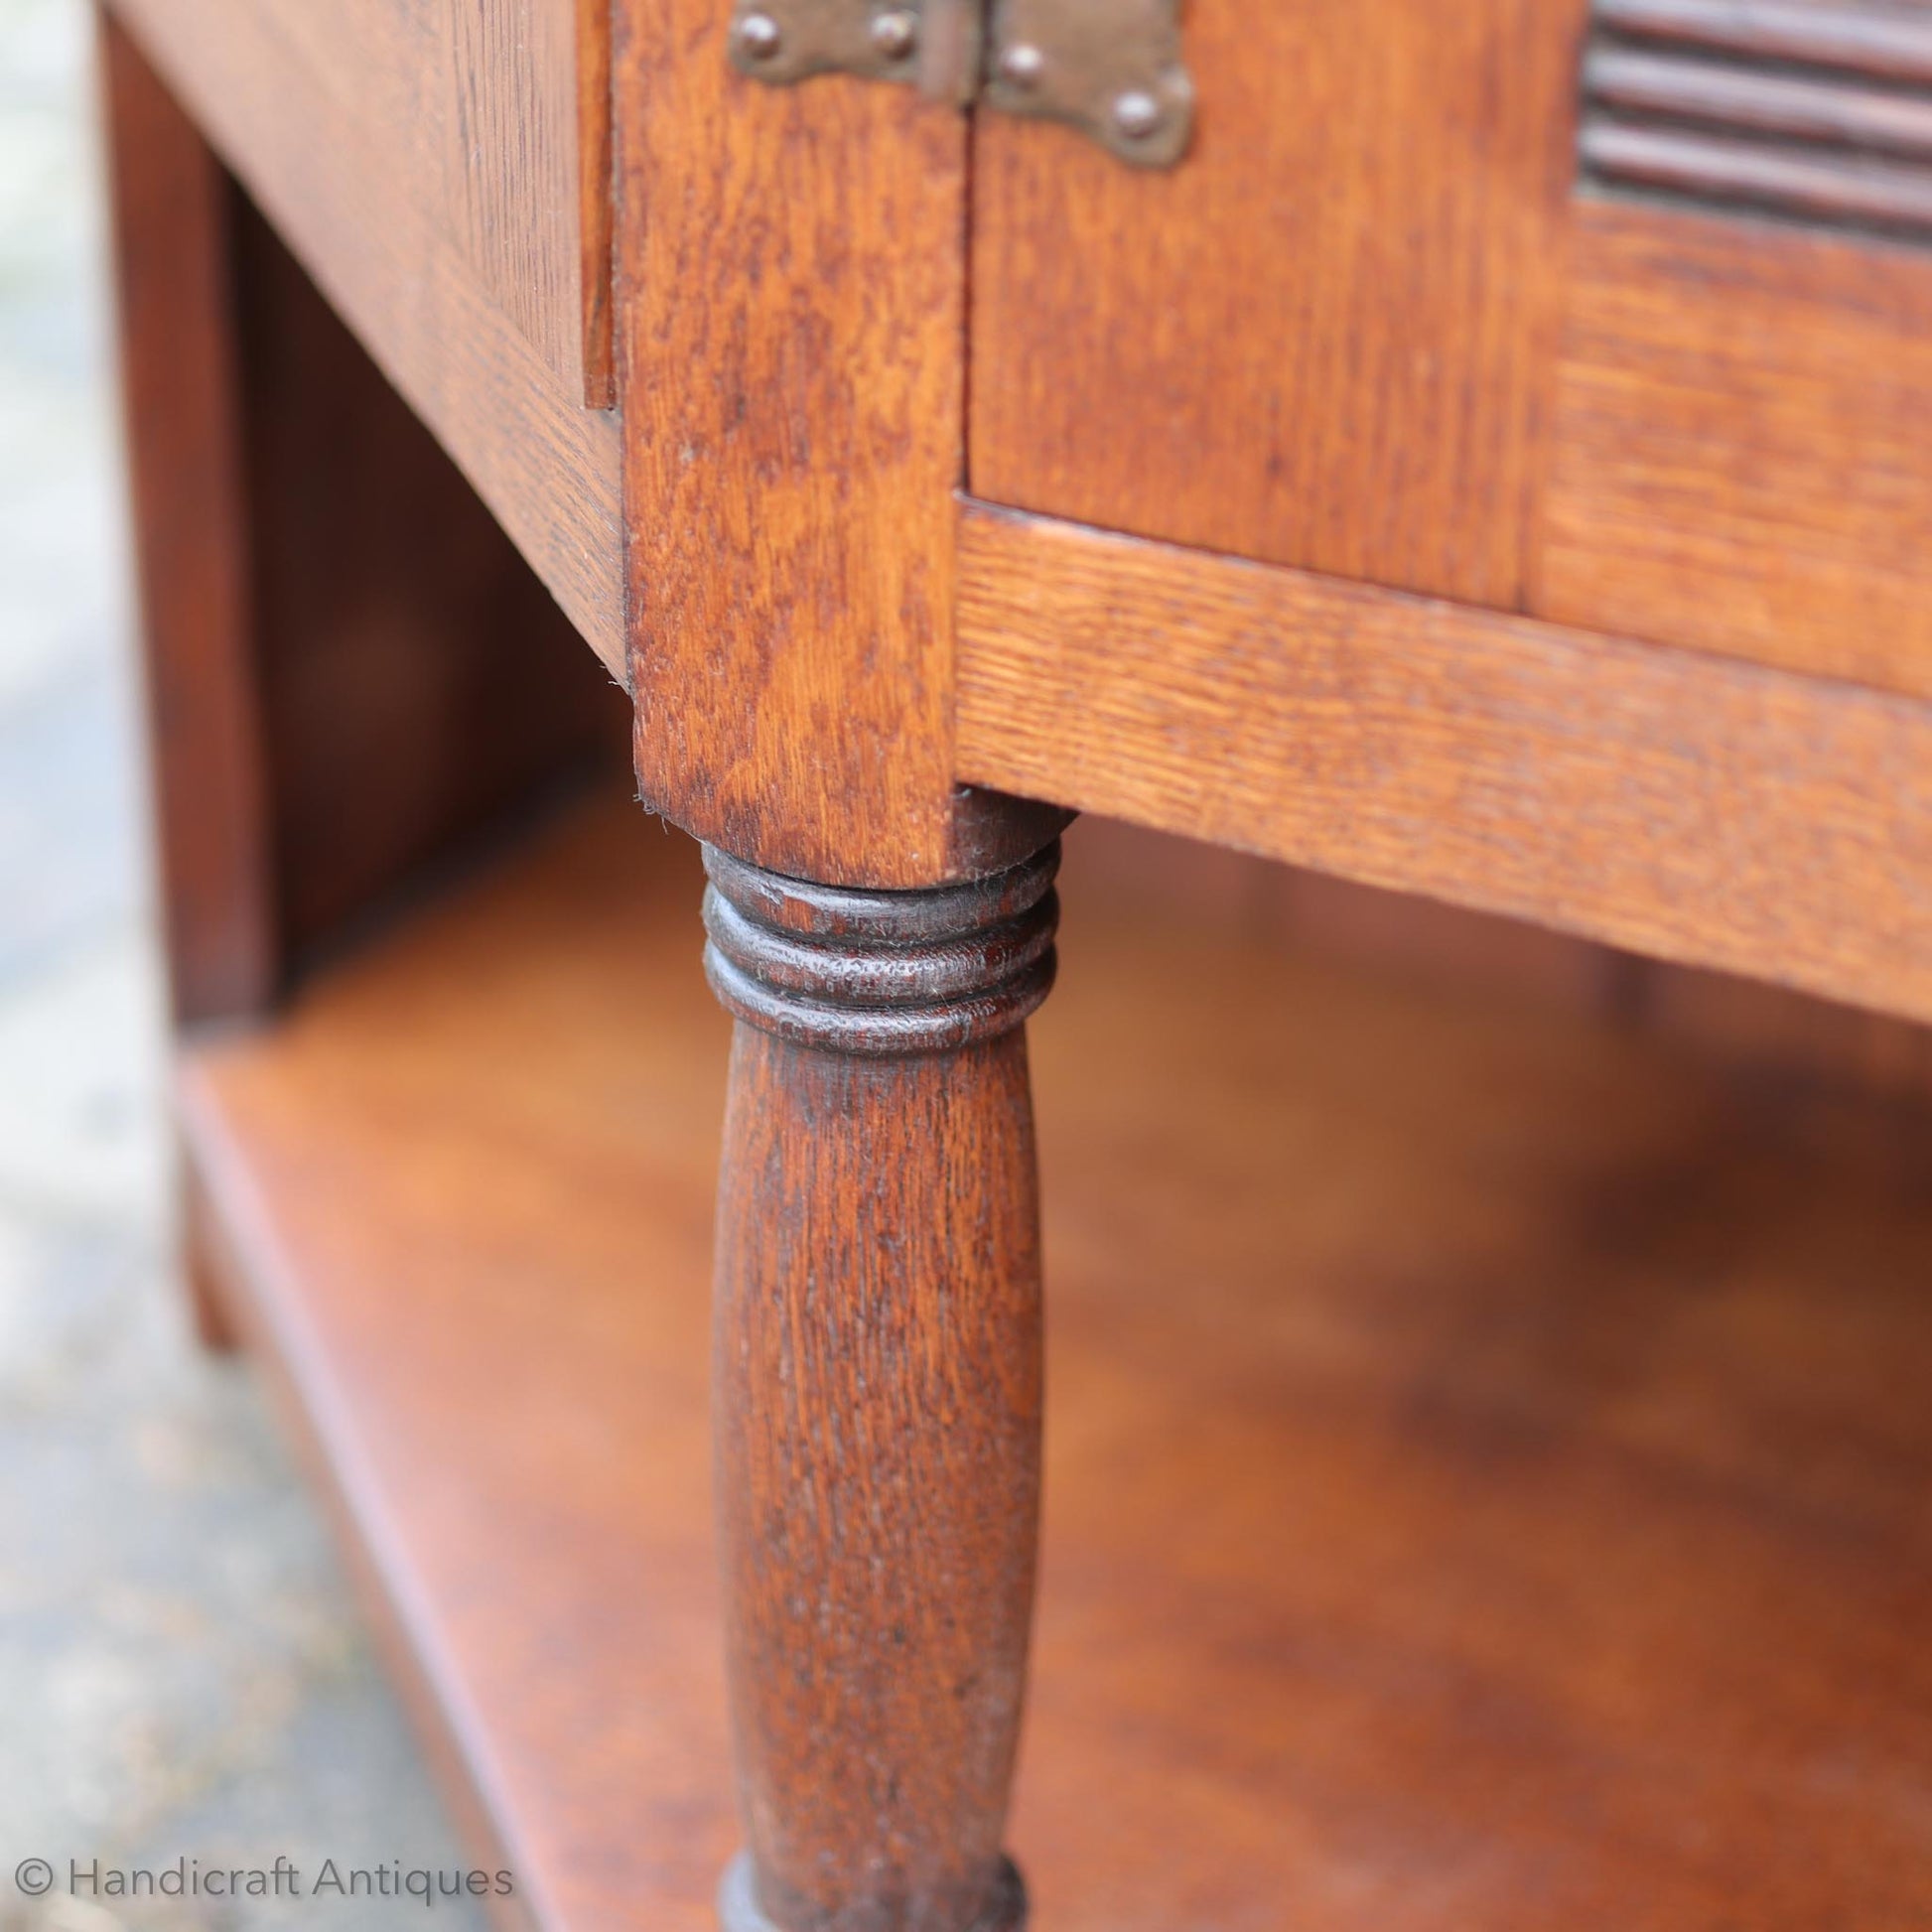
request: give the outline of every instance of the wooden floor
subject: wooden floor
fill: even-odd
[[[1050,1334],[1047,1523],[1035,1689],[1013,1838],[1049,1932],[1899,1932],[1932,1926],[1932,1136],[1902,1113],[1745,1090],[1599,1031],[1373,986],[1253,949],[1141,926],[1082,896],[1075,855],[1060,988],[1034,1035],[1048,1208]],[[184,1070],[184,1110],[239,1320],[282,1378],[385,1604],[441,1751],[544,1927],[709,1929],[713,1882],[733,1844],[707,1523],[706,1272],[726,1027],[702,990],[692,856],[617,801],[589,808],[312,991],[280,1032],[204,1050]]]

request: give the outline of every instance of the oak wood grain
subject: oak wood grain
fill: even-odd
[[[1183,30],[1199,102],[1198,134],[1184,166],[1158,179],[1126,169],[1066,131],[981,115],[975,145],[971,489],[979,497],[1151,536],[1513,608],[1521,598],[1539,466],[1538,431],[1560,322],[1584,0],[1193,0]]]
[[[1024,1035],[1016,1033],[954,1052],[858,1057],[792,1043],[743,1022],[734,1034],[720,1189],[713,1385],[726,1648],[740,1803],[759,1905],[782,1932],[1018,1932],[1003,1839],[1019,1736],[1035,1575],[1042,1396],[1037,1181]]]
[[[776,1926],[829,1929],[894,1924],[917,1932],[979,1928],[1008,1882],[1002,1853],[1033,1602],[1040,1426],[1039,1304],[1035,1186],[1024,1046],[1017,1040],[903,1061],[847,1061],[741,1028],[734,1054],[721,1198],[717,1374],[726,1637],[743,1807],[761,1906]]]
[[[1011,864],[1051,834],[992,803],[954,794],[951,752],[952,491],[962,473],[965,135],[957,114],[908,90],[834,79],[775,91],[733,74],[724,41],[730,18],[710,0],[627,0],[618,22],[619,290],[637,773],[646,802],[698,836],[775,871],[860,886],[914,887]]]
[[[719,1192],[713,1383],[727,1670],[747,1852],[721,1893],[726,1932],[1024,1932],[1025,1890],[1003,1849],[1023,1702],[1036,1559],[1042,1403],[1038,1186],[1024,1025],[1051,988],[1057,847],[992,879],[921,893],[863,893],[796,882],[708,850],[706,977],[735,1022]]]
[[[390,189],[461,251],[481,287],[524,335],[567,394],[596,407],[611,401],[610,340],[592,331],[593,257],[608,284],[610,215],[607,9],[585,0],[336,0],[325,8],[300,0],[242,0],[227,12],[274,41],[282,55],[352,111],[382,162]]]
[[[593,408],[617,407],[615,348],[615,201],[612,72],[613,0],[576,0],[575,77],[577,82],[576,125],[580,314],[585,402]]]
[[[1918,1803],[1932,1703],[1922,1632],[1932,1609],[1932,1183],[1924,1136],[1884,1109],[1807,1105],[1720,1080],[1612,1032],[1468,999],[1433,1001],[1166,923],[1087,892],[1074,868],[1062,988],[1034,1025],[1051,1299],[1045,1539],[1032,1715],[1012,1832],[1045,1928],[1354,1932],[1628,1932],[1632,1870],[1656,1932],[1910,1925],[1932,1913]],[[198,1052],[186,1075],[193,1144],[237,1255],[236,1307],[286,1376],[442,1714],[437,1728],[492,1803],[533,1919],[553,1932],[713,1932],[713,1881],[734,1841],[707,1484],[710,1185],[730,1029],[705,992],[693,943],[696,854],[644,837],[621,795],[308,992],[285,1029]]]
[[[593,407],[614,403],[608,290],[610,267],[609,9],[590,0],[443,0],[448,9],[449,115],[443,150],[449,171],[446,193],[454,227],[481,279],[561,379]]]
[[[623,677],[618,427],[612,415],[584,409],[581,383],[560,377],[483,282],[449,217],[441,138],[448,51],[439,26],[389,0],[356,0],[346,9],[309,7],[305,0],[112,0],[113,11],[393,382],[452,455],[613,674]]]
[[[1052,984],[1057,848],[993,879],[922,893],[861,893],[785,879],[709,850],[704,907],[708,981],[735,1020],[719,1195],[713,1385],[728,1674],[747,1854],[722,1894],[727,1932],[1022,1932],[1026,1897],[1003,1847],[1018,1742],[1035,1575],[1042,1398],[1038,1183],[1023,1025]]]
[[[1874,692],[968,505],[962,521],[960,739],[961,776],[1396,888],[1538,920],[1659,957],[1734,970],[1922,1019],[1932,1018],[1932,720],[1919,705]]]
[[[1932,696],[1932,254],[1677,211],[1584,204],[1573,250],[1573,296],[1556,397],[1551,476],[1532,608],[1545,617]]]

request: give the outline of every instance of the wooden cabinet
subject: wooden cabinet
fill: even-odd
[[[1054,983],[1059,833],[1080,811],[1920,1021],[1932,1020],[1932,14],[1913,0],[1191,0],[1179,17],[1195,121],[1172,167],[1026,114],[1081,32],[1116,61],[1167,0],[616,0],[106,1],[123,319],[196,1257],[208,1318],[257,1344],[334,1486],[468,1822],[544,1928],[706,1924],[716,1881],[731,1932],[1008,1932],[1038,1927],[1621,1927],[1635,1894],[1670,1932],[1912,1926],[1932,1911],[1922,1799],[1932,1707],[1914,1651],[1932,1596],[1921,1493],[1932,1476],[1932,1236],[1922,1159],[1872,1160],[1876,1129],[1739,1108],[1719,1083],[1583,1029],[1432,1016],[1260,949],[1213,917],[1182,941],[1151,914],[1148,882],[1088,887],[1070,834],[1068,983],[1039,1024],[1047,1268],[1065,1326],[1046,1338],[1027,1025]],[[704,844],[708,879],[604,794],[558,806],[617,759],[621,790]],[[1009,1831],[1044,1471],[1047,1512],[1033,1729]],[[812,33],[871,73],[770,84]]]

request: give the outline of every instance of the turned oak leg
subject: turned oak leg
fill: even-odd
[[[1001,1847],[1024,1694],[1037,1531],[1041,1387],[1037,1186],[1024,1025],[1052,984],[1057,847],[991,881],[919,894],[853,892],[787,881],[710,851],[707,966],[714,989],[736,1019],[720,1201],[715,1349],[716,1448],[729,1672],[746,1852],[726,1876],[720,1911],[729,1932],[1007,1932],[1026,1921],[1025,1890]]]

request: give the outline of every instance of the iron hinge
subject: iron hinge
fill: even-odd
[[[1184,155],[1191,134],[1195,95],[1182,56],[1178,0],[737,0],[731,35],[732,60],[742,72],[772,85],[788,85],[825,72],[915,84],[937,98],[960,104],[982,101],[1007,113],[1059,120],[1097,140],[1123,161],[1146,167],[1171,167]]]

